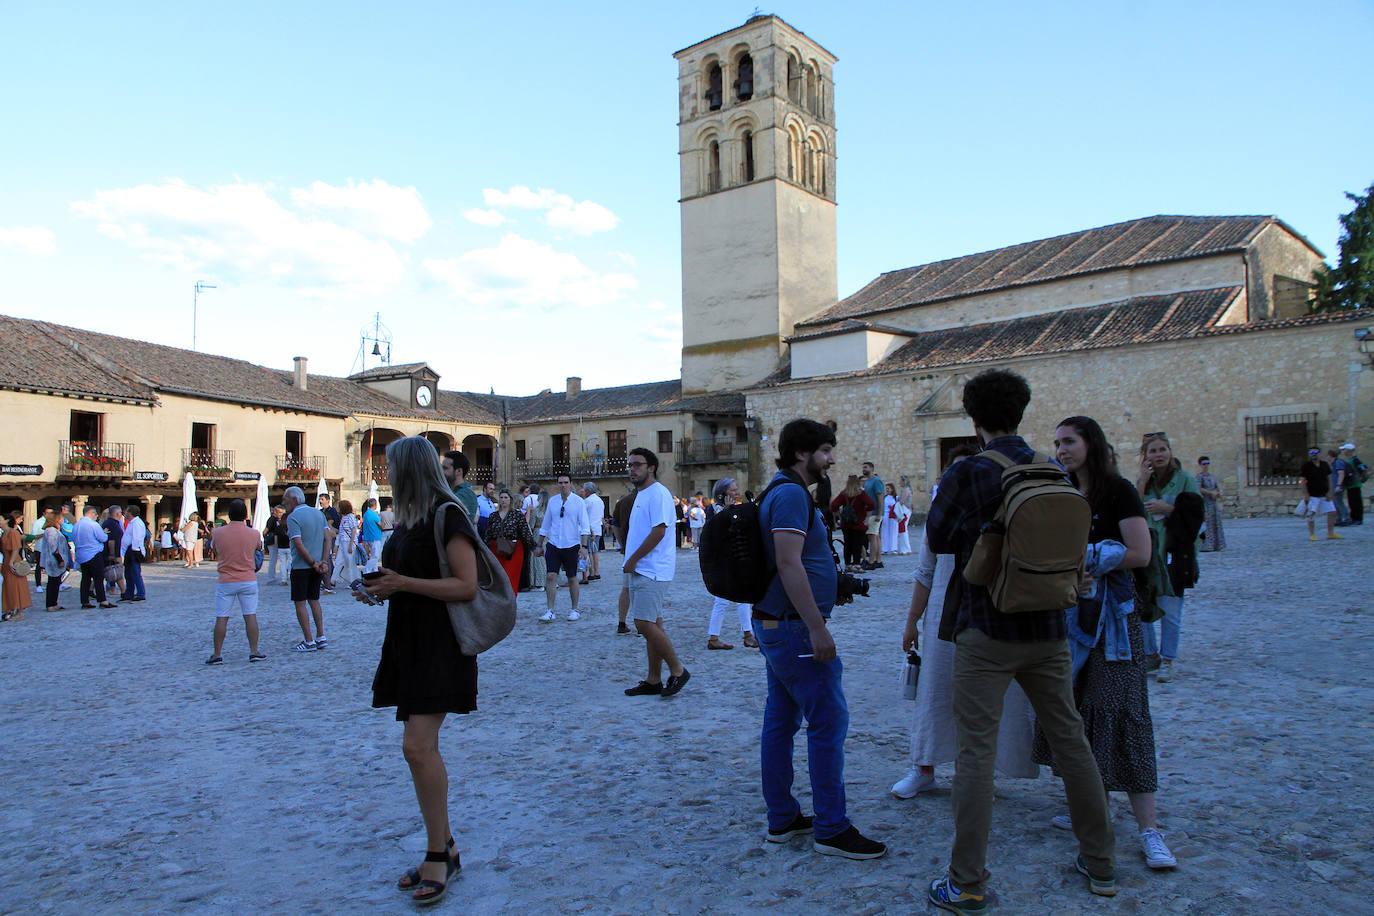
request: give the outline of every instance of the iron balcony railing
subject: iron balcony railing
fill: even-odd
[[[291,455],[278,455],[275,462],[276,470],[276,480],[284,482],[315,482],[325,477],[326,463],[325,456],[296,457]]]
[[[194,477],[201,479],[211,479],[232,478],[234,465],[234,450],[186,448],[182,450],[183,471],[192,473]]]
[[[680,465],[729,464],[749,460],[749,445],[731,440],[720,440],[709,442],[693,442],[685,439],[679,446],[677,460]]]
[[[380,486],[389,486],[389,475],[388,466],[384,458],[365,464],[363,471],[363,483],[375,482]]]
[[[131,476],[134,456],[134,446],[130,443],[97,442],[60,440],[58,475],[66,477],[99,478],[117,479]]]
[[[465,481],[472,483],[483,484],[495,481],[496,477],[496,472],[495,468],[488,466],[470,466],[465,475]]]
[[[622,456],[597,459],[593,457],[560,460],[556,459],[523,460],[514,462],[513,473],[517,479],[531,480],[554,479],[565,474],[575,478],[622,477],[627,473],[626,458]]]

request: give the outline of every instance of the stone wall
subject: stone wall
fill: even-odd
[[[1280,226],[1271,224],[1261,232],[1247,252],[1246,260],[1249,277],[1251,321],[1297,317],[1307,313],[1306,297],[1290,295],[1293,282],[1310,283],[1316,270],[1322,263],[1321,257],[1308,245]],[[1290,287],[1290,294],[1284,296],[1284,286]]]
[[[1098,420],[1121,455],[1123,468],[1134,469],[1141,434],[1162,429],[1170,434],[1178,458],[1193,472],[1198,454],[1209,454],[1232,515],[1268,515],[1288,512],[1300,496],[1297,486],[1252,486],[1247,479],[1246,417],[1310,412],[1318,414],[1318,444],[1325,448],[1350,438],[1374,453],[1374,370],[1353,339],[1354,322],[1338,322],[1306,328],[1245,332],[1190,341],[1014,360],[995,365],[1022,373],[1032,385],[1033,399],[1021,429],[1036,449],[1051,450],[1055,423],[1072,414],[1086,414]],[[909,476],[919,511],[927,507],[929,487],[938,480],[940,439],[972,435],[972,427],[959,406],[963,382],[986,365],[951,371],[836,380],[808,380],[747,392],[748,413],[759,422],[765,462],[773,456],[777,434],[788,419],[804,416],[837,423],[839,465],[835,477],[858,472],[860,461],[873,460],[885,481]]]

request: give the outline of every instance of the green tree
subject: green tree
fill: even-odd
[[[1318,271],[1312,308],[1313,312],[1343,309],[1374,308],[1374,184],[1361,195],[1346,193],[1346,197],[1355,205],[1353,209],[1340,217],[1342,232],[1339,242],[1339,256],[1335,268],[1324,267]]]

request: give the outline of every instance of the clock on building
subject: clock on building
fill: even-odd
[[[415,394],[417,404],[421,407],[429,407],[433,399],[433,393],[431,389],[428,385],[421,385],[417,387]]]

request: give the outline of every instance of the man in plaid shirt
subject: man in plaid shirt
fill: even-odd
[[[996,514],[1002,498],[1001,465],[978,455],[953,465],[942,479],[925,527],[932,552],[955,554],[957,562],[947,592],[939,637],[955,642],[953,700],[958,749],[952,795],[956,832],[948,873],[929,884],[930,902],[953,913],[986,911],[987,845],[991,821],[997,737],[1005,692],[1014,677],[1030,699],[1064,782],[1072,825],[1080,847],[1076,868],[1088,878],[1093,893],[1114,896],[1114,838],[1104,787],[1074,703],[1064,608],[1009,615],[996,610],[986,588],[965,583],[961,574],[981,530]],[[1035,453],[1017,433],[1031,393],[1023,377],[1005,370],[987,370],[969,381],[963,390],[963,405],[985,450],[997,450],[1021,464],[1035,461]]]

